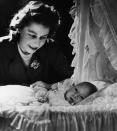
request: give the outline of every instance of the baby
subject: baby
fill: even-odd
[[[66,91],[64,95],[65,99],[66,100],[72,105],[76,105],[77,104],[83,100],[87,97],[96,92],[97,90],[96,86],[91,83],[87,82],[84,82],[80,83],[75,86],[74,86]]]
[[[44,102],[49,102],[53,105],[60,105],[62,100],[64,104],[65,101],[68,101],[70,104],[75,105],[77,104],[90,95],[97,91],[97,90],[96,86],[91,83],[87,82],[83,82],[78,84],[74,86],[71,84],[69,80],[65,80],[67,81],[64,81],[64,85],[63,83],[56,83],[52,85],[50,90],[49,90],[50,92],[45,88],[37,86],[33,87],[35,93],[35,97],[37,98],[39,102],[46,103]],[[62,88],[64,87],[67,91],[63,91]],[[58,86],[61,86],[61,89],[59,89],[60,87]],[[63,98],[62,96],[63,93]],[[59,102],[56,101],[58,101],[59,99]],[[57,97],[57,100],[56,99]]]

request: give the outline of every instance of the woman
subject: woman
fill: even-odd
[[[53,6],[50,6],[41,2],[34,1],[30,1],[29,3],[14,16],[10,24],[9,36],[3,37],[2,43],[0,45],[0,83],[1,85],[12,84],[20,84],[25,85],[35,83],[42,86],[53,83],[63,80],[70,77],[72,75],[72,71],[70,67],[68,65],[66,59],[57,46],[58,45],[54,42],[53,38],[57,29],[60,24],[60,18],[59,14],[57,10],[55,10]]]

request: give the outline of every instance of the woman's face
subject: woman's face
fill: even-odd
[[[19,46],[19,47],[21,50],[25,55],[29,55],[32,54],[44,45],[46,41],[49,34],[49,28],[44,26],[44,25],[32,22],[31,24],[25,27],[21,30],[20,35],[19,44],[18,42]]]
[[[70,104],[74,105],[80,102],[84,99],[89,96],[89,88],[86,86],[76,86],[71,88],[67,91],[66,95],[66,99]]]

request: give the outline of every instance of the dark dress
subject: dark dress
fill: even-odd
[[[47,83],[50,84],[63,80],[70,77],[72,75],[73,71],[73,70],[68,64],[65,57],[61,52],[55,43],[51,43],[47,44],[47,43],[40,49],[33,54],[31,61],[28,68],[25,66],[21,57],[18,51],[17,45],[16,42],[9,42],[8,40],[4,40],[1,44],[0,42],[0,85],[13,84],[17,84],[26,85],[31,84],[37,81],[42,81]]]

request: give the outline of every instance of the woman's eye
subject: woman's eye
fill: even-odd
[[[39,38],[41,39],[39,40],[44,40],[48,38],[43,36]]]
[[[31,34],[28,34],[30,37],[34,39],[35,37],[36,39],[36,36]]]

